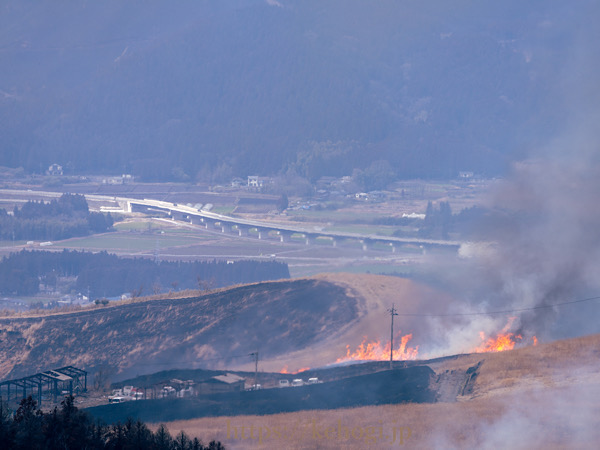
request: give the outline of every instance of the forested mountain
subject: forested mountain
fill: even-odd
[[[454,177],[460,170],[492,175],[502,173],[508,161],[522,156],[525,150],[551,138],[567,118],[565,99],[573,87],[589,46],[597,46],[598,5],[594,0],[557,1],[427,0],[308,0],[140,1],[66,2],[4,0],[0,10],[0,164],[43,173],[52,162],[63,165],[66,174],[90,172],[133,173],[147,180],[188,179],[228,180],[231,176],[266,175],[291,169],[311,180],[323,175],[343,175],[375,163],[391,169],[397,177]]]

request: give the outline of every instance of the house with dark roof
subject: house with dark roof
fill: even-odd
[[[236,392],[243,391],[245,386],[245,379],[234,374],[228,373],[216,376],[201,382],[196,386],[198,394],[202,395],[205,394],[209,394],[225,392]]]

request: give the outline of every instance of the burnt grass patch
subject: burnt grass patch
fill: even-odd
[[[25,318],[0,318],[0,379],[15,378],[56,367],[74,364],[93,374],[99,368],[109,366],[122,377],[141,372],[149,373],[161,368],[189,366],[207,359],[213,362],[217,359],[227,364],[260,348],[262,357],[268,358],[305,348],[323,340],[332,332],[355,320],[358,314],[357,299],[347,293],[345,288],[332,283],[311,279],[301,279],[240,286],[187,298],[144,300],[76,312]]]
[[[310,410],[349,408],[362,406],[407,403],[435,403],[436,393],[429,388],[431,378],[435,375],[432,369],[426,366],[416,366],[351,377],[336,381],[298,387],[278,388],[250,391],[214,394],[182,399],[175,398],[154,400],[135,401],[118,404],[104,405],[86,409],[93,416],[108,423],[123,422],[128,418],[139,419],[146,422],[155,423],[206,417],[249,415],[263,415]]]

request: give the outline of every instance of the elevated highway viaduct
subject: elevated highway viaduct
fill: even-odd
[[[253,237],[259,239],[277,239],[283,242],[303,243],[307,245],[313,244],[317,239],[330,240],[333,246],[350,242],[354,244],[359,243],[364,250],[373,249],[388,249],[395,253],[397,248],[407,245],[413,245],[425,248],[442,247],[457,249],[461,246],[459,241],[408,238],[344,232],[297,226],[253,220],[249,220],[223,215],[200,209],[161,201],[146,199],[141,200],[127,199],[128,204],[126,208],[130,211],[136,211],[150,213],[160,212],[176,220],[182,220],[194,224],[203,226],[208,229],[219,230],[223,233],[235,235],[242,237]]]
[[[330,240],[333,246],[348,244],[355,246],[360,244],[364,250],[385,250],[394,252],[402,246],[412,245],[426,248],[445,248],[458,250],[461,244],[457,241],[397,237],[345,232],[319,229],[315,227],[306,227],[238,218],[219,214],[206,210],[184,205],[151,199],[140,199],[91,194],[85,194],[86,200],[97,209],[105,212],[124,213],[141,212],[152,215],[164,215],[176,220],[184,221],[226,234],[259,239],[278,239],[279,241],[309,245],[313,244],[318,240]],[[24,199],[47,200],[60,197],[63,193],[42,191],[2,189],[0,193],[2,197],[21,200]]]

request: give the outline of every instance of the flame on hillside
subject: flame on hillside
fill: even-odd
[[[281,369],[280,373],[283,374],[296,374],[310,370],[310,367],[307,367],[301,368],[294,372],[289,372],[288,370],[288,366],[287,364]]]
[[[390,355],[390,341],[383,345],[379,340],[367,343],[367,337],[364,337],[362,343],[352,353],[349,345],[346,346],[347,352],[345,356],[337,359],[336,363],[356,360],[357,361],[366,361],[371,360],[373,361],[388,360]],[[407,346],[408,342],[413,338],[411,333],[400,338],[400,343],[397,348],[392,350],[393,360],[413,360],[417,358],[418,354],[418,346],[412,348]]]
[[[522,341],[522,336],[511,333],[500,333],[494,338],[490,337],[486,339],[484,331],[479,333],[483,343],[472,351],[475,353],[496,352],[508,350],[512,350],[517,343]]]
[[[470,352],[474,353],[497,352],[511,350],[518,344],[523,344],[523,336],[509,331],[513,323],[516,319],[516,317],[511,317],[508,322],[498,334],[494,337],[487,337],[483,331],[480,332],[480,337],[482,341],[481,345],[480,345]],[[533,336],[533,345],[536,346],[538,341],[536,336]]]

